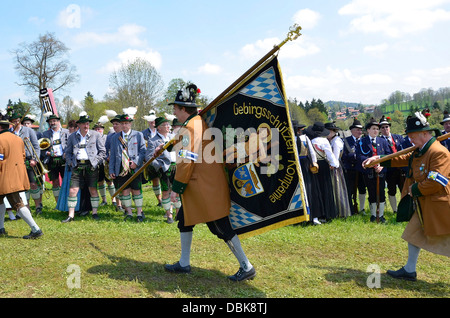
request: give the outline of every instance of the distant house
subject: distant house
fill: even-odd
[[[369,106],[365,108],[365,112],[369,113],[373,113],[375,109],[376,106]]]

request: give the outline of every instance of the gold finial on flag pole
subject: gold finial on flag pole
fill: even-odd
[[[289,41],[293,41],[297,39],[301,34],[300,32],[302,28],[297,24],[295,24],[289,28],[289,31],[285,40],[278,45],[275,45],[272,50],[265,55],[249,69],[223,92],[215,99],[204,109],[201,111],[201,115],[206,112],[213,107],[229,92],[261,65],[279,50],[285,44]]]
[[[282,46],[289,41],[293,41],[297,39],[298,37],[302,35],[300,32],[302,29],[300,25],[296,24],[295,24],[289,28],[289,31],[286,38],[278,47],[280,47]]]

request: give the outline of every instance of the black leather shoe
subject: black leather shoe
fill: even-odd
[[[6,236],[7,234],[6,230],[4,229],[6,228],[0,228],[0,236]]]
[[[95,220],[99,220],[99,217],[97,213],[93,213],[95,214],[92,214],[92,218]]]
[[[253,279],[256,275],[256,271],[254,267],[251,267],[253,268],[246,272],[243,268],[239,268],[238,272],[235,274],[231,276],[228,276],[228,278],[232,281],[236,281],[236,282],[245,280],[249,280]]]
[[[69,216],[67,219],[61,221],[62,223],[66,223],[71,222],[75,219],[74,218]]]
[[[165,270],[174,273],[189,273],[191,272],[191,268],[190,265],[182,267],[178,262],[175,263],[171,265],[169,264],[164,265]]]
[[[398,279],[402,279],[411,281],[415,281],[417,280],[417,276],[416,272],[408,273],[402,266],[402,268],[396,271],[390,270],[387,271],[387,274],[394,278]]]
[[[29,235],[23,236],[23,239],[35,239],[43,235],[43,232],[41,230],[37,230],[39,231],[33,232],[31,231]]]

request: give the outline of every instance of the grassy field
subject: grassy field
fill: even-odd
[[[345,219],[339,219],[318,226],[302,225],[289,226],[242,240],[242,244],[250,260],[258,271],[255,280],[241,283],[233,283],[227,280],[227,275],[234,274],[238,268],[236,260],[224,242],[213,236],[205,225],[195,226],[191,257],[192,274],[176,275],[165,272],[162,265],[177,261],[180,253],[179,234],[175,223],[168,225],[163,217],[163,210],[157,207],[151,188],[147,185],[144,189],[144,209],[146,216],[144,223],[124,222],[122,213],[115,211],[110,205],[99,209],[100,220],[96,221],[89,217],[77,217],[74,222],[66,224],[60,222],[67,214],[54,209],[55,203],[53,199],[45,199],[43,213],[35,218],[45,235],[37,240],[23,240],[22,236],[29,233],[29,228],[23,220],[4,222],[9,236],[0,237],[1,258],[0,275],[0,297],[11,298],[306,298],[448,298],[450,290],[450,266],[448,258],[422,251],[419,258],[417,283],[395,280],[385,274],[387,269],[399,269],[407,260],[407,244],[400,238],[405,224],[398,224],[389,209],[386,213],[388,221],[385,225],[369,223],[369,216],[355,216]],[[374,275],[371,265],[381,271],[378,281],[370,278]],[[374,288],[368,287],[367,280],[380,283]]]

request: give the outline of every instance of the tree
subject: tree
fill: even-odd
[[[312,108],[307,112],[307,116],[312,123],[316,122],[317,121],[325,123],[327,120],[327,116],[323,113],[318,110],[318,108]]]
[[[150,110],[154,107],[157,101],[160,97],[164,86],[162,78],[155,68],[150,62],[140,58],[136,58],[135,60],[127,64],[123,64],[119,70],[113,72],[110,78],[110,85],[114,92],[112,96],[122,108],[135,107],[139,107],[135,117],[134,126],[136,130],[144,130],[148,125],[142,117],[148,114]],[[117,112],[121,113],[122,109]]]
[[[69,85],[77,81],[79,77],[76,73],[76,67],[71,65],[67,58],[68,48],[51,33],[47,33],[44,35],[40,35],[38,40],[29,44],[25,43],[20,44],[19,48],[13,51],[15,62],[15,69],[21,81],[16,84],[25,87],[27,92],[34,94],[39,94],[40,89],[45,88],[51,88],[54,92],[64,88]]]
[[[63,123],[67,123],[71,119],[78,119],[77,115],[81,112],[81,108],[75,104],[74,100],[69,96],[65,96],[62,101],[58,105],[58,113],[61,119],[62,124]]]

